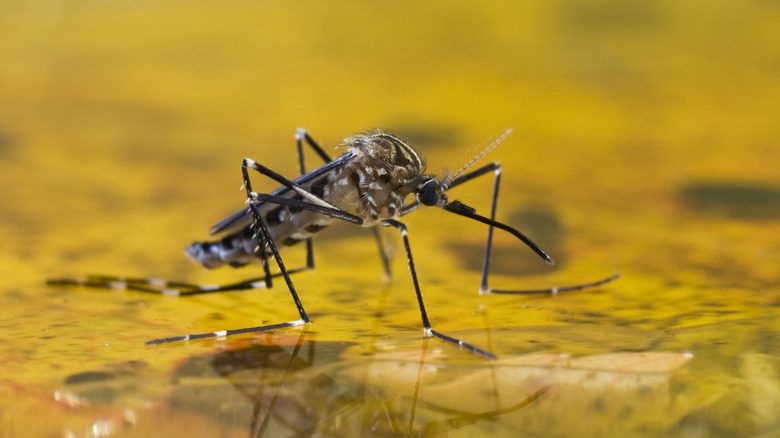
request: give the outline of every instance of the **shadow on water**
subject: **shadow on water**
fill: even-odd
[[[145,378],[148,365],[142,361],[126,361],[112,364],[103,370],[92,370],[71,374],[65,378],[63,388],[55,393],[55,399],[62,398],[68,404],[74,406],[87,404],[96,405],[110,405],[117,402],[121,398],[125,398],[136,390],[135,380]]]
[[[14,148],[18,143],[16,139],[9,133],[1,129],[0,130],[0,156],[7,156],[10,150]]]
[[[698,181],[689,183],[681,187],[679,191],[680,196],[685,205],[692,211],[715,216],[720,216],[744,220],[758,220],[775,219],[780,217],[780,188],[774,186],[750,183],[713,182]]]

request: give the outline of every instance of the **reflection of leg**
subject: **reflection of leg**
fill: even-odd
[[[417,377],[415,384],[411,407],[410,411],[410,415],[407,433],[408,436],[414,436],[414,423],[417,405],[418,403],[421,384],[421,377],[424,364],[428,349],[428,338],[424,338],[422,345],[422,350],[420,359],[418,364]]]
[[[389,281],[392,277],[391,261],[390,256],[386,247],[382,239],[381,232],[379,227],[375,226],[371,229],[377,244],[384,272],[385,279]]]
[[[284,369],[280,380],[269,403],[267,411],[263,418],[263,420],[257,428],[256,417],[253,417],[251,430],[251,437],[260,437],[265,436],[265,433],[269,424],[281,390],[285,383],[288,375],[291,369],[291,366],[297,357],[302,347],[304,334],[301,334],[298,339],[291,355]],[[309,365],[313,365],[312,361]]]
[[[490,367],[490,379],[492,386],[492,393],[496,409],[500,408],[501,403],[501,399],[497,375],[495,367]],[[486,340],[485,344],[489,350],[493,350],[492,333],[492,328],[489,321],[487,309],[481,309],[481,313],[485,328]]]
[[[414,286],[421,315],[422,322],[425,334],[456,345],[475,354],[491,359],[496,359],[495,355],[487,351],[478,348],[461,340],[457,339],[436,331],[432,328],[428,318],[417,276],[408,237],[407,227],[402,223],[388,218],[381,223],[385,226],[391,226],[396,228],[401,233],[405,249],[407,255],[408,263]]]
[[[444,420],[431,422],[420,428],[415,435],[432,436],[444,434],[481,421],[492,420],[496,417],[518,411],[536,401],[549,390],[549,386],[545,386],[531,394],[523,400],[516,404],[502,409],[498,409],[491,411],[476,413],[467,413],[454,411],[450,409],[441,408],[433,404],[426,406],[430,409],[439,410],[450,414],[455,413],[456,415]]]

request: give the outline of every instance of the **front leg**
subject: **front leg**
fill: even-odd
[[[480,294],[529,295],[550,294],[554,295],[563,292],[576,291],[598,287],[618,279],[620,275],[616,274],[591,282],[565,286],[548,287],[537,289],[525,289],[507,290],[490,288],[488,283],[494,228],[495,222],[502,169],[500,163],[494,162],[452,180],[446,188],[450,189],[483,175],[493,173],[493,187],[491,199],[490,214],[484,254],[481,275],[481,281],[479,290]],[[413,204],[405,208],[410,209],[416,208]]]

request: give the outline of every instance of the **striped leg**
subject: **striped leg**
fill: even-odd
[[[592,282],[573,285],[550,287],[538,289],[512,290],[507,290],[489,289],[481,293],[512,295],[534,295],[547,294],[556,295],[563,292],[568,292],[594,288],[607,284],[620,278],[620,274],[617,273],[610,276]]]
[[[299,171],[302,176],[306,173],[305,162],[303,147],[304,142],[317,153],[320,158],[326,163],[332,161],[331,157],[327,154],[313,138],[308,134],[304,128],[298,128],[296,131],[295,137],[299,163]],[[306,268],[314,270],[315,266],[312,237],[306,239]]]
[[[224,330],[206,333],[177,336],[152,340],[146,342],[147,345],[156,345],[175,342],[216,337],[224,337],[237,334],[252,333],[302,325],[311,322],[300,300],[292,282],[289,273],[286,269],[277,247],[272,238],[265,222],[257,208],[254,204],[250,203],[250,208],[254,218],[254,225],[256,230],[258,230],[258,247],[264,242],[268,245],[277,264],[281,274],[285,281],[298,311],[300,319],[282,323],[237,329]],[[261,252],[265,249],[261,247]]]
[[[244,160],[242,168],[249,206],[253,216],[253,226],[258,232],[256,238],[261,251],[265,251],[264,244],[270,249],[298,311],[300,319],[283,323],[197,334],[183,335],[146,341],[146,345],[154,345],[205,338],[222,337],[239,334],[260,332],[301,325],[311,322],[301,302],[293,283],[290,278],[290,273],[286,268],[263,217],[258,208],[257,202],[266,202],[306,209],[357,224],[362,224],[362,219],[336,208],[325,207],[318,204],[306,202],[286,197],[252,192],[247,170],[248,161]]]
[[[200,284],[177,281],[172,281],[156,278],[128,277],[115,275],[96,275],[89,275],[82,279],[59,278],[46,280],[46,284],[50,286],[81,287],[109,290],[127,290],[158,295],[177,296],[188,296],[222,292],[270,288],[270,284],[265,276],[246,279],[237,282],[221,285]],[[306,268],[299,268],[294,270],[288,270],[290,274],[301,272]],[[275,278],[282,277],[282,273],[272,273],[270,277]]]
[[[474,354],[490,359],[496,359],[495,355],[463,341],[439,332],[433,329],[428,318],[417,276],[415,268],[406,226],[401,222],[390,219],[382,221],[382,225],[396,228],[401,233],[407,257],[408,263],[420,310],[424,334],[458,346]]]
[[[270,273],[267,255],[263,252],[260,256],[265,276],[246,279],[236,282],[223,285],[199,284],[187,282],[166,280],[158,278],[130,277],[114,275],[89,275],[83,279],[60,278],[56,279],[47,279],[46,284],[52,286],[70,286],[116,290],[128,290],[159,295],[178,296],[187,296],[223,292],[267,288],[272,288],[272,278],[281,276],[281,273]],[[299,272],[304,269],[297,269],[290,272]]]
[[[223,285],[201,284],[179,281],[171,281],[158,278],[130,277],[115,275],[89,275],[83,279],[59,278],[45,280],[48,286],[83,287],[98,289],[119,290],[129,290],[151,294],[173,296],[186,296],[233,291],[270,288],[273,286],[272,279],[281,276],[281,273],[270,273],[269,266],[266,253],[261,253],[260,258],[263,266],[264,276],[246,279],[236,282]],[[303,268],[288,271],[293,273],[302,272]]]
[[[598,287],[618,279],[620,275],[616,274],[591,282],[566,286],[551,287],[538,289],[504,290],[491,289],[488,285],[489,270],[493,236],[494,226],[489,223],[487,234],[485,250],[481,277],[480,294],[511,294],[520,295],[557,294],[563,292],[575,291]],[[450,182],[448,189],[462,184],[480,176],[493,172],[494,176],[493,189],[491,200],[490,217],[490,221],[495,221],[501,174],[501,164],[496,162],[484,166],[461,176]]]

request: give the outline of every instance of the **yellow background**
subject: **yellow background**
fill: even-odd
[[[772,1],[536,2],[286,2],[0,1],[0,263],[0,435],[91,433],[95,421],[133,407],[142,419],[121,433],[139,434],[187,425],[196,431],[246,434],[242,421],[214,421],[186,409],[166,413],[139,402],[170,400],[169,375],[183,360],[230,347],[231,342],[198,342],[153,349],[142,346],[148,338],[285,321],[296,317],[285,288],[186,299],[44,287],[45,278],[110,273],[218,283],[254,275],[251,269],[204,272],[181,252],[188,242],[205,238],[209,225],[242,205],[240,160],[247,155],[290,177],[296,175],[293,130],[302,125],[329,150],[354,131],[383,126],[410,140],[426,158],[434,175],[457,169],[507,126],[515,133],[485,160],[500,160],[504,166],[499,218],[521,228],[561,262],[552,270],[502,232],[496,235],[494,287],[521,288],[584,282],[620,271],[622,280],[602,289],[553,298],[477,296],[484,226],[430,208],[409,215],[410,236],[433,326],[504,356],[546,351],[584,355],[631,351],[692,352],[671,408],[645,422],[624,420],[611,405],[589,418],[610,433],[778,433],[780,405],[777,308],[780,304],[780,123],[780,5]],[[305,330],[318,342],[353,342],[340,357],[341,368],[360,366],[362,355],[420,349],[419,317],[398,236],[385,229],[396,250],[394,282],[383,283],[374,244],[366,231],[343,226],[323,232],[316,244],[318,269],[293,278],[315,323]],[[141,360],[147,368],[132,381],[140,394],[78,409],[64,408],[52,395],[70,375]],[[479,420],[452,433],[570,433],[578,423],[537,426]],[[487,213],[490,182],[486,177],[450,195]],[[446,345],[430,344],[444,351],[440,364],[467,362],[468,373],[490,366]],[[286,251],[289,266],[302,263],[302,248]],[[562,413],[542,405],[535,418],[549,419]],[[274,187],[257,179],[257,188]],[[46,410],[48,421],[35,421]]]

